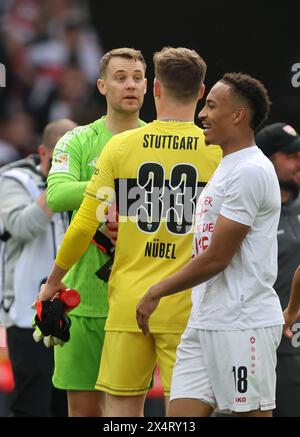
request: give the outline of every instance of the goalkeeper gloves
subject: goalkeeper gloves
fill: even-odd
[[[57,345],[63,346],[65,342],[69,341],[70,337],[70,331],[71,321],[66,313],[70,311],[78,305],[80,301],[80,294],[75,290],[71,289],[67,289],[60,292],[53,300],[42,301],[38,300],[35,305],[37,311],[33,321],[33,326],[35,329],[33,337],[36,342],[43,340],[46,347]]]

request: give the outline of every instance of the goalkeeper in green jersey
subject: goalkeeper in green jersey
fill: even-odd
[[[142,105],[147,83],[145,78],[146,64],[140,51],[130,48],[119,48],[106,53],[102,58],[100,64],[100,77],[97,82],[98,91],[106,98],[107,114],[89,125],[77,127],[62,137],[55,147],[52,164],[48,180],[48,206],[55,211],[74,211],[73,216],[80,207],[87,184],[94,172],[97,160],[108,140],[114,135],[129,129],[134,129],[146,124],[139,119],[139,111]],[[106,243],[108,239],[102,236],[102,240],[95,237],[87,251],[73,267],[64,278],[64,284],[69,288],[75,288],[81,295],[81,304],[70,313],[71,322],[71,340],[61,348],[55,347],[55,367],[53,382],[55,387],[68,390],[68,398],[69,416],[99,416],[103,415],[104,393],[95,389],[99,368],[104,337],[104,328],[108,310],[107,283],[96,275],[109,261],[109,247]]]

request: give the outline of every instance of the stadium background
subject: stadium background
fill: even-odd
[[[191,47],[199,52],[207,62],[208,68],[206,82],[207,90],[227,71],[241,71],[257,77],[267,86],[273,103],[269,122],[285,121],[292,124],[300,132],[300,42],[299,21],[300,3],[289,0],[280,3],[254,0],[235,0],[223,1],[213,0],[209,2],[197,1],[174,2],[168,1],[140,3],[126,3],[100,2],[96,0],[90,0],[91,17],[102,39],[106,50],[122,45],[133,46],[142,50],[148,65],[148,76],[151,88],[153,73],[151,62],[153,52],[166,45]],[[151,93],[149,92],[143,108],[144,119],[148,120],[155,117]],[[295,72],[291,71],[294,64],[298,64]]]
[[[287,0],[283,3],[266,2],[244,0],[239,2],[235,0],[224,2],[213,0],[208,3],[199,1],[187,1],[179,3],[167,1],[155,2],[116,2],[93,0],[63,0],[67,6],[76,6],[92,29],[99,42],[99,53],[121,46],[127,46],[141,49],[148,65],[147,75],[150,87],[140,114],[145,121],[150,121],[155,118],[155,110],[151,91],[153,79],[152,54],[164,46],[185,46],[197,50],[207,62],[208,68],[206,83],[207,90],[227,71],[241,71],[255,76],[266,85],[273,103],[268,123],[283,121],[291,124],[300,132],[300,43],[299,20],[300,4],[292,0]],[[61,97],[55,88],[54,98],[50,92],[48,105],[41,106],[36,100],[34,106],[30,87],[27,83],[19,85],[25,77],[21,60],[16,61],[16,54],[11,55],[11,46],[7,47],[7,35],[12,37],[15,31],[14,25],[3,27],[1,20],[7,7],[15,3],[21,6],[35,4],[36,8],[59,2],[47,0],[0,0],[0,61],[6,68],[6,87],[0,88],[0,166],[13,157],[21,157],[34,150],[38,144],[43,126],[56,114],[57,106],[52,102]],[[90,81],[88,91],[91,95],[90,102],[97,104],[87,105],[85,100],[80,100],[74,111],[63,115],[69,116],[82,124],[92,121],[105,112],[105,107],[96,90],[95,81]],[[0,392],[11,388],[7,367],[6,354],[0,337],[0,365],[4,363],[0,373]],[[33,41],[22,41],[17,56],[22,52],[23,43],[25,54]],[[162,403],[152,406],[153,415],[159,415]],[[53,80],[53,71],[44,69],[43,73]],[[25,125],[18,135],[16,127],[19,123]],[[45,35],[38,35],[37,41],[44,41]],[[161,395],[162,391],[158,383],[156,394]],[[81,104],[85,111],[77,110]],[[198,107],[199,111],[203,104],[203,100]],[[53,82],[59,90],[59,83]],[[1,395],[0,397],[0,417],[1,415]],[[86,112],[87,107],[93,109]]]

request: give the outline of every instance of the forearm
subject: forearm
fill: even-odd
[[[94,232],[88,233],[83,232],[75,227],[72,222],[67,231],[61,245],[55,261],[56,265],[60,268],[67,271],[77,262],[87,249],[91,241]]]
[[[67,272],[69,270],[60,268],[56,263],[54,263],[51,271],[47,279],[47,284],[54,287],[60,284],[63,278]]]
[[[219,259],[207,250],[207,251],[195,257],[185,266],[173,275],[163,280],[156,284],[151,288],[155,289],[155,293],[159,298],[174,294],[185,290],[191,288],[208,280],[226,268],[226,266],[223,261]]]
[[[196,257],[178,272],[164,280],[152,286],[144,296],[137,306],[136,313],[137,322],[144,335],[149,335],[149,318],[158,305],[161,298],[168,296],[193,287],[208,280],[224,269],[226,267],[223,262],[218,261],[218,257],[207,249],[207,251]]]
[[[54,213],[49,207],[47,203],[46,197],[47,197],[46,191],[44,191],[36,200],[37,205],[41,208],[48,217],[50,219],[53,217]]]
[[[9,178],[5,178],[1,181],[0,192],[1,216],[5,230],[10,233],[12,237],[24,242],[30,241],[43,232],[50,221],[50,219],[47,214],[31,197],[25,188],[18,182]]]
[[[296,271],[292,282],[292,288],[288,305],[288,308],[287,306],[289,312],[294,313],[298,312],[300,308],[300,266],[299,266]]]
[[[149,318],[158,305],[160,298],[171,295],[176,293],[196,286],[207,281],[227,268],[249,230],[249,226],[241,224],[219,215],[209,246],[205,251],[198,255],[185,266],[175,274],[152,286],[137,305],[136,314],[138,325],[145,335],[149,335]]]
[[[34,202],[20,210],[14,210],[7,214],[4,218],[4,224],[5,228],[13,237],[18,239],[22,241],[30,241],[37,237],[41,233],[45,231],[45,227],[50,223],[50,219],[46,213],[37,205],[38,204]]]
[[[175,274],[155,286],[157,289],[157,296],[161,297],[176,293],[183,290],[190,288],[207,281],[225,269],[229,264],[249,231],[249,226],[244,225],[221,216],[219,216],[208,248],[189,262],[188,264]]]
[[[49,206],[52,210],[57,212],[66,211],[71,211],[78,210],[83,200],[86,187],[88,183],[87,181],[63,181],[62,178],[57,175],[50,175],[48,180],[47,201]]]

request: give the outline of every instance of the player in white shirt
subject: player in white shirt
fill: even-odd
[[[276,350],[280,341],[284,322],[279,299],[273,288],[277,273],[277,230],[281,204],[278,180],[272,164],[255,144],[254,131],[267,119],[270,103],[266,89],[259,81],[247,75],[239,73],[227,73],[213,87],[207,97],[205,106],[199,115],[202,121],[207,144],[219,144],[223,150],[223,159],[199,198],[196,213],[193,259],[181,270],[150,288],[137,307],[137,322],[146,336],[149,332],[148,319],[163,297],[193,287],[192,296],[193,305],[188,324],[177,350],[177,358],[173,373],[169,416],[209,416],[215,408],[231,410],[241,416],[271,416],[275,407],[276,363]]]

